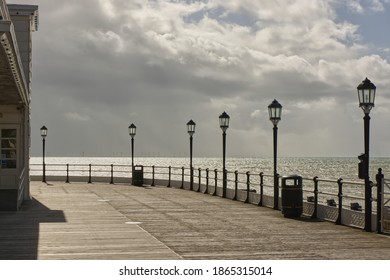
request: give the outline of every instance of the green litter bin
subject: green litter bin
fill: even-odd
[[[297,175],[293,175],[287,176],[282,177],[282,188],[281,192],[282,200],[282,212],[284,215],[284,217],[292,218],[301,216],[303,212],[303,198],[302,181],[302,177]]]
[[[132,185],[137,186],[143,186],[143,166],[141,165],[137,165],[133,167],[132,181]]]

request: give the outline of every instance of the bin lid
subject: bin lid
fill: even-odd
[[[302,179],[302,176],[298,175],[286,175],[288,176],[283,176],[282,179]]]

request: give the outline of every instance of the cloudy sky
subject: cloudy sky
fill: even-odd
[[[222,138],[217,117],[225,110],[232,118],[227,133],[228,157],[272,157],[272,125],[268,118],[267,106],[276,98],[283,106],[282,120],[279,124],[279,156],[356,156],[363,151],[363,112],[358,106],[356,87],[367,76],[377,87],[376,105],[371,112],[371,156],[390,156],[390,35],[390,0],[176,0],[21,0],[8,0],[7,3],[39,4],[40,20],[39,31],[33,34],[32,151],[33,156],[42,155],[39,128],[43,125],[48,126],[47,149],[49,156],[97,156],[130,155],[130,139],[127,128],[132,122],[137,126],[136,155],[188,156],[189,144],[186,123],[192,118],[197,124],[194,139],[194,156],[221,156]]]

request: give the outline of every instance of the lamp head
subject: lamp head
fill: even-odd
[[[43,139],[45,139],[46,138],[48,129],[44,126],[42,126],[40,130],[40,133]]]
[[[191,119],[187,124],[187,131],[190,136],[193,136],[194,132],[195,134],[195,129],[196,123]]]
[[[277,126],[278,122],[281,120],[282,106],[275,98],[274,100],[268,107],[270,121],[276,126]]]
[[[130,138],[134,138],[134,137],[136,134],[136,127],[133,123],[128,127],[129,133],[129,135],[132,137]]]
[[[359,101],[359,105],[366,114],[370,113],[370,111],[374,106],[375,97],[376,91],[376,86],[367,78],[359,84],[357,88]]]
[[[220,126],[223,132],[227,132],[226,131],[229,126],[230,117],[229,116],[226,112],[224,112],[219,116],[219,120]]]

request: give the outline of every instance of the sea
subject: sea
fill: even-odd
[[[316,176],[322,179],[332,179],[336,180],[340,178],[350,181],[360,181],[358,178],[358,165],[359,161],[357,157],[282,157],[277,159],[278,172],[281,176],[298,175],[307,178],[312,178]],[[273,174],[273,158],[226,158],[226,169],[231,172],[238,171],[244,173],[248,171],[254,174],[262,172],[266,174]],[[120,165],[131,165],[131,157],[45,157],[46,164],[73,164]],[[189,167],[189,158],[181,157],[135,157],[133,162],[137,165],[154,166]],[[370,179],[374,180],[379,168],[382,168],[384,175],[390,176],[390,158],[380,157],[370,159]],[[193,165],[195,169],[200,168],[213,170],[215,169],[222,170],[222,158],[203,158],[193,158]],[[42,164],[42,157],[31,157],[30,164],[37,165]]]
[[[358,178],[358,158],[347,157],[280,157],[277,163],[279,176],[286,176],[297,175],[303,177],[302,189],[304,193],[304,197],[313,196],[314,192],[314,185],[313,178],[317,177],[321,180],[319,184],[319,202],[326,204],[330,198],[338,202],[339,187],[337,180],[343,178],[343,187],[342,191],[345,205],[355,202],[364,205],[365,190],[364,181]],[[93,172],[95,176],[110,176],[110,165],[118,166],[114,169],[127,167],[126,171],[118,171],[115,176],[124,177],[131,177],[131,157],[46,157],[46,175],[65,175],[66,164],[79,166],[77,172],[72,172],[73,176],[88,176],[88,164],[95,165],[94,170],[102,170]],[[226,168],[228,172],[228,188],[235,188],[234,170],[239,172],[239,189],[247,189],[247,172],[251,173],[250,182],[250,187],[253,191],[260,192],[260,172],[266,174],[263,179],[265,195],[273,196],[273,158],[226,158]],[[189,159],[182,157],[134,157],[134,165],[144,165],[145,173],[145,177],[151,177],[151,165],[161,170],[156,172],[156,179],[168,179],[168,167],[172,166],[172,180],[181,181],[181,167],[186,168],[186,180],[189,181]],[[197,169],[202,168],[202,184],[206,184],[204,171],[207,167],[210,171],[211,184],[215,184],[213,170],[222,170],[222,158],[193,158],[194,176],[194,182],[198,184]],[[390,158],[379,157],[370,159],[370,180],[375,183],[375,178],[380,167],[385,177],[390,177]],[[30,175],[42,175],[42,157],[31,157],[30,162]],[[390,201],[390,189],[386,186],[384,199]],[[218,174],[219,186],[221,186],[222,172]],[[372,188],[372,196],[376,198],[376,188]],[[53,168],[62,171],[53,172]],[[376,209],[375,202],[372,209]]]

